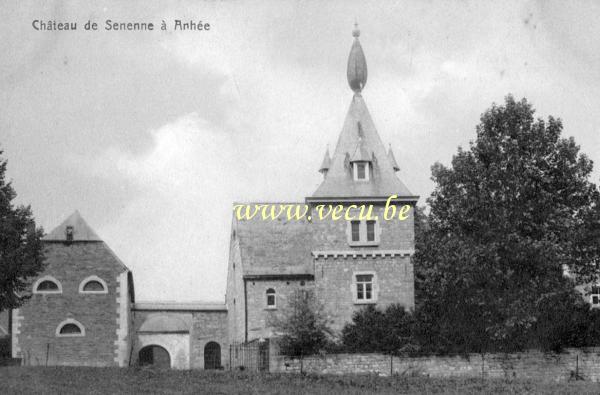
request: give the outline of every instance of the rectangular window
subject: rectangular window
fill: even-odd
[[[367,241],[375,241],[375,221],[371,220],[367,221]]]
[[[362,180],[366,178],[366,164],[364,163],[358,163],[356,164],[357,168],[357,179]]]
[[[373,275],[369,274],[364,274],[362,275],[356,275],[356,283],[357,301],[364,301],[373,300]]]
[[[591,295],[591,302],[592,306],[600,306],[600,286],[592,286]]]
[[[351,221],[351,228],[352,240],[353,242],[357,242],[360,241],[360,221]]]

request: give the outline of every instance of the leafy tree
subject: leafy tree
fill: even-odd
[[[579,149],[573,138],[561,138],[562,124],[560,119],[534,120],[534,109],[525,99],[517,102],[509,95],[502,106],[494,105],[481,116],[481,123],[476,127],[477,136],[466,151],[460,147],[449,168],[437,163],[432,168],[432,180],[437,184],[428,202],[431,209],[426,222],[418,228],[415,261],[417,273],[417,318],[421,324],[420,337],[423,344],[442,352],[463,351],[478,352],[522,349],[532,345],[530,334],[539,330],[540,304],[572,290],[574,284],[562,275],[565,265],[582,281],[589,281],[597,277],[600,252],[599,192],[589,180],[593,164]]]
[[[412,343],[412,332],[414,324],[414,320],[411,314],[405,311],[404,307],[397,304],[388,306],[384,311],[378,309],[374,306],[370,305],[354,313],[351,323],[346,324],[342,331],[342,342],[346,350],[350,352],[379,352],[397,354],[403,351],[414,351],[415,347]]]
[[[287,309],[283,316],[276,316],[271,320],[270,324],[275,330],[276,334],[280,336],[278,342],[281,352],[286,355],[295,356],[309,355],[317,353],[326,348],[329,344],[332,332],[329,326],[329,322],[323,310],[323,306],[317,301],[314,292],[311,290],[296,291],[291,298]]]
[[[18,307],[29,295],[25,292],[28,286],[27,279],[36,275],[43,267],[43,248],[41,240],[44,230],[35,227],[35,223],[29,206],[16,206],[11,202],[15,199],[16,194],[10,182],[6,182],[6,175],[7,161],[0,158],[0,311]]]

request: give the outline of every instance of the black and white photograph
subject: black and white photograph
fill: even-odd
[[[600,394],[600,1],[591,0],[378,0],[199,0],[145,1],[4,0],[0,4],[0,394]]]

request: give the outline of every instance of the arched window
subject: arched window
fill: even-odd
[[[62,286],[60,282],[55,278],[51,276],[45,276],[40,278],[34,283],[33,288],[33,293],[38,294],[58,294],[62,293]]]
[[[271,308],[272,309],[276,308],[276,293],[274,289],[273,288],[269,288],[266,292],[266,304],[267,308]]]
[[[79,286],[79,292],[89,294],[104,294],[108,293],[108,288],[106,282],[97,276],[89,276],[82,281]]]
[[[56,331],[56,337],[80,337],[85,336],[85,329],[82,324],[77,321],[73,319],[68,319],[58,324]]]

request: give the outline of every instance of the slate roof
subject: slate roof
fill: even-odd
[[[415,197],[399,178],[395,174],[394,165],[387,154],[363,99],[360,94],[354,94],[332,158],[329,170],[322,183],[309,199],[321,198],[370,197],[386,198],[394,194],[400,197]],[[363,182],[354,182],[350,161],[350,155],[354,154],[360,145],[373,160],[373,173],[369,181]],[[362,137],[358,134],[360,129]]]
[[[250,220],[239,220],[234,217],[234,227],[239,243],[241,257],[244,269],[244,275],[312,275],[314,271],[312,261],[311,248],[313,244],[310,225],[306,220],[293,220],[289,221],[285,219],[269,220],[263,220],[259,215]],[[302,203],[269,203],[273,204],[304,204]]]
[[[87,224],[78,211],[73,212],[66,220],[48,234],[42,238],[42,240],[49,241],[66,241],[66,229],[69,225],[73,227],[73,241],[102,241],[92,228]]]

